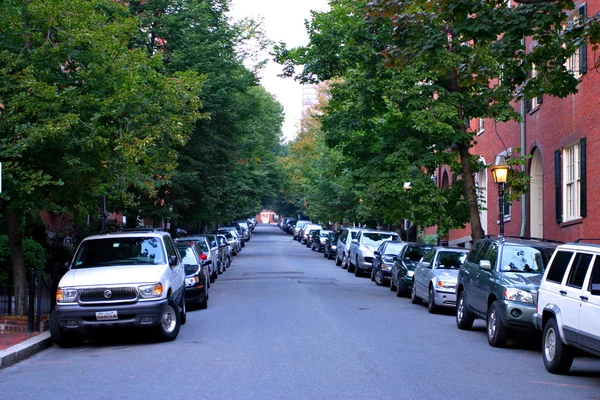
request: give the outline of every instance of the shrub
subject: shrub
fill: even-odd
[[[31,239],[27,238],[23,240],[23,248],[25,267],[28,270],[32,268],[36,270],[43,270],[46,262],[46,252],[42,245]],[[0,235],[0,281],[6,281],[12,269],[11,258],[8,237],[7,235]]]

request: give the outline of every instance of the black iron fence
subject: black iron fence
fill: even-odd
[[[58,282],[60,278],[57,273],[46,273],[38,271],[29,271],[27,275],[28,283],[26,286],[19,286],[13,285],[11,281],[0,283],[0,314],[10,315],[27,314],[28,330],[31,332],[36,331],[40,331],[42,327],[42,320],[47,319],[54,308],[55,302],[55,295]],[[22,310],[18,310],[18,299],[22,299]]]

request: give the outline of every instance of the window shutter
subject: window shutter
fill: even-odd
[[[579,60],[579,71],[582,75],[587,72],[587,41],[580,47]],[[587,17],[586,2],[579,7],[579,12],[580,22],[583,26]]]
[[[586,137],[580,139],[580,217],[587,217],[587,191],[586,168]]]
[[[558,224],[562,223],[562,210],[561,175],[562,172],[561,167],[561,149],[555,151],[555,207],[556,223]]]
[[[525,110],[527,113],[531,111],[531,100],[526,98],[525,101]]]
[[[542,104],[543,100],[543,96],[541,95],[537,97],[538,106],[540,104]]]

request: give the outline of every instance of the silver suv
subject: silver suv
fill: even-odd
[[[600,245],[578,242],[558,246],[551,259],[542,279],[538,295],[537,310],[533,317],[534,326],[543,332],[543,361],[547,370],[552,373],[567,373],[572,365],[576,348],[600,357],[600,286]]]
[[[117,327],[135,327],[152,329],[160,341],[170,341],[175,339],[186,320],[184,281],[185,276],[184,265],[171,237],[167,232],[140,229],[129,231],[96,235],[84,239],[77,250],[67,272],[60,281],[56,295],[57,304],[51,316],[50,327],[53,342],[62,347],[76,346],[83,343],[88,332],[94,328]]]

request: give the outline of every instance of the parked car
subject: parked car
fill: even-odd
[[[418,305],[423,300],[427,301],[427,305],[429,313],[435,313],[442,307],[456,307],[456,291],[458,272],[467,257],[468,250],[461,248],[456,248],[436,246],[430,249],[423,257],[417,266],[413,278],[413,282],[411,294],[411,302]]]
[[[240,246],[241,248],[245,247],[245,242],[242,227],[237,224],[233,224],[227,225],[220,228],[218,229],[235,229],[239,238],[240,242]]]
[[[235,222],[242,228],[243,236],[243,237],[245,241],[249,241],[251,237],[252,233],[252,232],[249,225],[247,221],[237,221],[239,222]]]
[[[308,248],[312,247],[312,243],[316,236],[317,241],[320,230],[323,229],[319,226],[320,227],[312,228],[308,229],[306,235],[305,234],[306,240],[305,244]]]
[[[340,266],[344,269],[348,269],[348,263],[351,240],[356,238],[358,233],[362,228],[345,228],[342,232],[337,242],[336,265]]]
[[[220,250],[220,254],[222,261],[224,264],[223,269],[224,271],[231,266],[232,258],[232,248],[225,235],[223,234],[216,234],[217,242]]]
[[[220,234],[225,236],[227,241],[230,246],[230,250],[232,255],[238,255],[241,250],[241,245],[239,237],[238,238],[237,233],[234,228],[233,230],[221,228],[214,233]]]
[[[589,354],[600,356],[600,246],[579,241],[558,246],[543,276],[538,293],[537,309],[533,318],[535,327],[543,332],[543,347],[542,356],[545,367],[549,372],[559,374],[567,373],[571,367],[577,349]]]
[[[399,255],[395,257],[395,261],[392,266],[390,285],[390,291],[396,291],[396,295],[399,297],[407,295],[411,292],[412,288],[414,272],[417,264],[425,254],[430,250],[432,246],[426,244],[416,243],[406,243],[406,246],[403,247]]]
[[[558,242],[529,238],[488,236],[475,242],[458,274],[456,323],[458,328],[465,330],[471,328],[475,318],[485,319],[488,343],[495,348],[506,345],[510,331],[534,331],[533,318],[538,290],[543,274]]]
[[[210,240],[205,236],[198,235],[194,236],[189,236],[182,238],[175,239],[178,242],[187,242],[192,241],[198,244],[199,247],[203,254],[206,254],[208,262],[209,268],[209,283],[213,283],[218,277],[218,255],[215,254],[215,252],[211,251]]]
[[[383,241],[401,241],[399,235],[395,232],[388,232],[373,230],[363,230],[358,233],[356,238],[351,240],[349,255],[348,272],[354,272],[357,277],[366,273],[370,274],[375,250]]]
[[[395,262],[394,257],[399,255],[402,249],[406,244],[402,242],[392,241],[385,241],[380,244],[378,248],[374,253],[374,257],[372,265],[371,278],[378,286],[381,286],[389,283],[391,276],[391,272],[394,262]]]
[[[342,230],[337,230],[330,232],[326,239],[323,252],[325,257],[329,259],[336,257],[337,251],[337,243],[338,239],[342,232]]]
[[[296,240],[300,241],[300,232],[304,227],[306,225],[312,222],[304,220],[302,220],[300,221],[297,221],[297,222],[294,228],[294,233],[293,239]]]
[[[320,225],[311,223],[304,226],[300,234],[300,240],[301,244],[305,244],[306,245],[309,240],[309,232],[312,230],[319,230],[323,228]],[[306,246],[309,247],[309,245]]]
[[[324,251],[325,245],[326,245],[326,241],[329,235],[332,231],[323,229],[322,229],[318,231],[317,232],[315,236],[314,234],[311,242],[311,248],[313,251],[317,251],[319,252]]]
[[[130,327],[151,329],[159,341],[171,341],[177,337],[181,326],[186,320],[185,288],[184,283],[185,276],[184,265],[169,233],[150,229],[133,231],[109,233],[87,237],[79,245],[67,272],[60,280],[56,294],[56,306],[51,314],[50,325],[51,336],[55,343],[63,348],[82,344],[91,330],[102,328],[115,328]]]
[[[177,242],[177,249],[184,263],[185,275],[185,301],[190,305],[195,305],[203,309],[207,308],[209,295],[208,291],[209,281],[209,271],[208,264],[204,262],[208,259],[204,253],[198,253],[198,245],[193,242]]]

